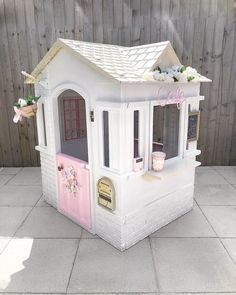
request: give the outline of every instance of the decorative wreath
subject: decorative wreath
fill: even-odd
[[[65,192],[74,193],[76,193],[80,188],[81,187],[78,182],[76,178],[76,173],[74,168],[72,167],[74,166],[71,166],[66,169],[62,170],[62,174],[61,175],[64,186]]]

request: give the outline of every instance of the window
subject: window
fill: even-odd
[[[47,146],[47,138],[46,129],[45,114],[45,108],[44,103],[41,104],[42,110],[42,114],[43,130],[43,139],[42,137],[43,141],[43,145],[46,146]]]
[[[85,104],[83,99],[77,98],[64,98],[63,100],[64,122],[64,136],[65,140],[68,140],[79,139],[83,137],[86,137],[86,128],[85,109]]]
[[[110,167],[109,149],[109,115],[108,111],[103,111],[103,142],[104,160],[104,166],[109,167]]]
[[[176,104],[172,104],[164,106],[154,106],[153,111],[153,134],[152,151],[162,151],[166,153],[166,159],[169,159],[178,156],[178,151],[179,129],[179,124],[180,112],[178,109]]]
[[[70,89],[68,89],[61,93],[58,97],[58,110],[60,126],[60,143],[61,153],[63,153],[81,160],[88,163],[88,154],[87,131],[86,108],[86,103],[83,97],[78,93]]]
[[[134,158],[140,157],[139,156],[139,111],[135,110],[134,113],[134,151],[133,149],[134,154]]]

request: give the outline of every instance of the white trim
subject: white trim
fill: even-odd
[[[90,188],[91,210],[92,223],[91,232],[95,234],[95,227],[94,229],[95,222],[94,217],[95,219],[95,207],[94,188],[95,190],[94,181],[93,168],[92,145],[92,137],[90,117],[90,97],[86,91],[81,87],[77,84],[73,83],[63,83],[56,86],[51,92],[48,98],[52,105],[53,131],[52,138],[54,138],[54,145],[53,149],[55,154],[59,153],[61,151],[60,132],[59,116],[58,103],[58,98],[60,94],[67,90],[72,90],[76,92],[82,96],[85,100],[86,112],[86,120],[87,134],[88,156],[88,164],[90,176]],[[58,200],[59,193],[58,188],[58,180],[56,177],[57,181],[57,202]]]
[[[186,156],[185,155],[185,154],[187,147],[187,138],[188,122],[188,107],[189,105],[188,100],[186,101],[184,101],[182,105],[182,108],[184,115],[182,119],[182,137],[183,135],[182,142],[182,157]]]
[[[174,160],[178,160],[178,159],[183,157],[184,149],[182,142],[183,142],[183,132],[182,134],[183,129],[182,129],[184,125],[183,124],[184,119],[186,116],[185,112],[183,108],[184,102],[181,105],[179,117],[179,125],[178,144],[178,155],[175,157],[165,160],[165,163],[167,163]],[[163,100],[153,100],[151,101],[150,102],[150,120],[149,139],[149,169],[147,170],[152,170],[152,156],[151,158],[152,153],[153,133],[153,110],[154,106],[159,106],[157,105],[164,106],[160,103],[163,103]],[[176,105],[178,104],[174,103],[172,104],[176,104]]]
[[[36,117],[38,129],[38,146],[42,147],[42,148],[50,153],[50,147],[49,149],[50,143],[50,138],[49,134],[50,130],[49,129],[48,118],[49,113],[48,112],[48,103],[47,99],[43,96],[38,100],[37,105],[37,113]],[[42,105],[44,105],[44,117],[43,114],[43,110]],[[45,139],[46,137],[46,141],[45,143]]]

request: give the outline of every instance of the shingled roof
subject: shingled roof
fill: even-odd
[[[181,64],[169,41],[145,45],[131,47],[127,47],[115,45],[87,42],[65,39],[58,39],[49,51],[44,57],[31,74],[32,78],[28,77],[24,83],[35,83],[38,76],[47,65],[62,48],[68,48],[76,52],[81,59],[102,73],[107,75],[116,80],[121,81],[135,82],[136,81],[145,81],[143,78],[143,74],[150,71],[158,65],[162,68],[166,68],[174,64],[181,65]]]

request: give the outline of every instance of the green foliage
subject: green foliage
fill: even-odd
[[[194,76],[188,76],[187,78],[188,82],[189,82],[195,78]]]
[[[186,70],[187,66],[183,65],[182,66],[180,69],[181,74],[182,73]]]
[[[37,103],[38,99],[39,101],[40,96],[28,95],[30,96],[22,97],[24,98],[19,98],[17,102],[13,105],[18,108],[19,108],[32,105],[36,103]]]

